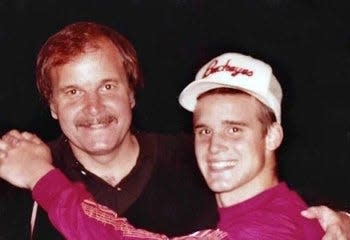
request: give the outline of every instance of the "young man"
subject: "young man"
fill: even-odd
[[[38,55],[36,69],[36,80],[39,91],[50,108],[52,117],[57,120],[63,133],[61,137],[49,144],[52,154],[54,166],[60,169],[70,180],[84,184],[96,201],[107,206],[127,218],[135,226],[170,235],[179,235],[216,226],[217,214],[215,199],[199,172],[195,162],[192,137],[183,135],[169,136],[131,131],[132,110],[135,105],[135,95],[142,83],[136,53],[132,45],[122,36],[110,28],[90,22],[79,22],[67,26],[49,38],[42,47]],[[44,211],[32,202],[30,194],[20,189],[11,189],[0,197],[0,239],[64,239],[61,235],[53,228]],[[12,215],[11,222],[7,217]]]
[[[270,67],[262,62],[243,55],[233,53],[220,56],[209,63],[200,70],[195,81],[184,90],[180,97],[180,103],[187,109],[194,112],[194,125],[196,140],[196,153],[199,166],[210,188],[216,193],[221,215],[219,226],[235,239],[321,239],[322,233],[318,225],[301,217],[299,212],[307,206],[297,194],[289,190],[285,183],[279,183],[275,171],[276,159],[275,152],[282,140],[283,135],[280,123],[280,105],[282,93],[278,83],[272,74]],[[117,239],[125,233],[135,235],[146,232],[131,227],[108,210],[104,209],[89,201],[83,201],[90,196],[80,187],[72,185],[56,170],[52,171],[44,177],[42,176],[51,170],[49,153],[41,154],[46,148],[40,140],[26,133],[22,134],[14,131],[6,135],[0,145],[3,169],[0,169],[1,176],[17,185],[34,189],[34,196],[46,209],[57,227],[68,237],[85,235],[94,239],[97,233]],[[25,158],[46,160],[41,168],[46,171],[27,175],[21,173],[8,174],[9,169],[13,171],[21,165],[15,162]],[[29,147],[38,147],[40,144],[42,150],[38,156],[33,155]],[[48,192],[50,197],[46,197],[47,187],[58,185],[61,181],[62,186]],[[147,235],[152,239],[163,239],[163,235]],[[209,232],[215,235],[216,239],[223,237],[222,232]],[[29,145],[24,139],[36,141],[37,145]],[[348,218],[337,226],[346,227]],[[79,223],[71,231],[74,220]],[[99,226],[95,219],[106,224]],[[346,236],[346,228],[341,236]]]
[[[193,126],[195,137],[195,148],[198,165],[209,187],[215,194],[219,208],[220,216],[219,228],[227,232],[235,239],[320,239],[323,235],[319,223],[304,219],[299,213],[307,207],[299,196],[288,188],[286,183],[279,182],[276,170],[277,160],[276,151],[283,140],[283,130],[281,124],[281,108],[282,90],[269,65],[251,57],[235,53],[227,53],[215,58],[205,65],[196,75],[196,79],[183,90],[179,99],[181,105],[186,109],[193,112]]]

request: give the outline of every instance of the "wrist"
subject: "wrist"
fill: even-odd
[[[32,178],[30,182],[28,183],[28,187],[30,190],[34,190],[33,189],[39,180],[43,177],[49,172],[55,168],[50,164],[46,164],[44,165],[43,165],[39,168],[37,170],[32,176]]]

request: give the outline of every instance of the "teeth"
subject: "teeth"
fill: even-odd
[[[79,123],[78,125],[79,125],[86,128],[96,129],[103,128],[109,125],[111,122],[116,121],[116,119],[112,117],[104,117],[106,118],[96,119]]]
[[[208,166],[215,169],[222,169],[230,167],[234,167],[236,165],[237,161],[216,161],[214,162],[208,162]]]
[[[97,124],[81,124],[82,127],[86,128],[97,129],[102,128],[108,125],[106,124],[101,124],[95,123]]]
[[[106,126],[106,124],[95,124],[88,126],[93,129],[95,129],[102,128]]]

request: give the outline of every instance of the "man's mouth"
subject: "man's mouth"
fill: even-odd
[[[238,162],[238,160],[226,160],[224,161],[210,161],[206,164],[208,165],[210,169],[215,170],[221,170],[228,169],[234,167]]]
[[[77,125],[79,127],[94,129],[99,129],[104,128],[111,124],[113,121],[117,122],[117,118],[116,118],[113,116],[103,116],[105,117],[93,118],[89,119],[85,119],[81,121],[78,122]]]

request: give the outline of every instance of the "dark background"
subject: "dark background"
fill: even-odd
[[[0,0],[0,59],[1,63],[0,114],[0,134],[12,128],[33,131],[46,140],[54,139],[60,133],[56,123],[51,119],[47,110],[40,102],[35,86],[34,73],[34,66],[36,54],[47,38],[69,23],[84,20],[93,21],[111,26],[124,35],[133,43],[138,53],[145,80],[145,89],[139,96],[134,118],[136,127],[143,130],[170,133],[182,131],[191,132],[191,115],[178,106],[177,97],[184,86],[192,80],[198,68],[215,56],[228,51],[235,51],[251,55],[271,64],[284,90],[283,111],[283,124],[285,131],[284,145],[280,148],[280,167],[281,177],[298,190],[310,203],[325,203],[335,208],[350,209],[350,124],[348,118],[350,114],[349,106],[350,68],[350,10],[346,1],[276,0],[253,0],[231,1],[211,0],[146,1],[136,0],[125,1],[81,0],[76,1],[60,0]]]

